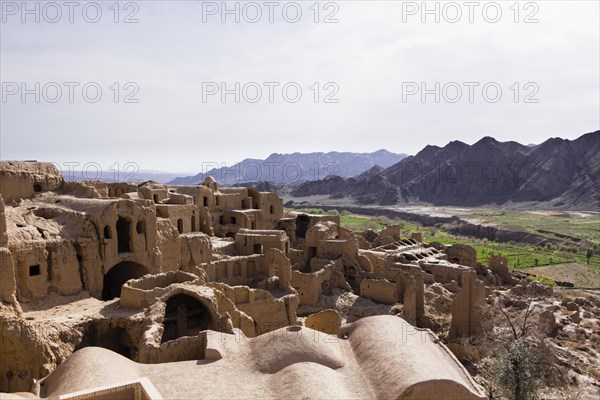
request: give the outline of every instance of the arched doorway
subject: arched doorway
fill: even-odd
[[[86,347],[93,346],[106,348],[123,356],[132,359],[135,354],[138,350],[131,336],[126,328],[117,326],[107,326],[99,320],[93,320],[84,326],[83,336],[83,340],[76,346],[76,350]]]
[[[102,300],[107,301],[116,297],[120,297],[122,285],[130,279],[136,279],[148,273],[148,269],[143,265],[135,262],[125,261],[114,265],[104,276],[102,295]]]
[[[207,330],[212,322],[212,318],[208,309],[198,300],[190,296],[183,294],[179,294],[168,298],[166,305],[164,323],[164,332],[162,338],[162,343],[185,336],[196,336],[200,331]]]

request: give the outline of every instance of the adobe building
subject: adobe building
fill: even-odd
[[[419,235],[402,239],[398,225],[388,227],[379,232],[356,233],[341,227],[339,217],[284,211],[282,198],[250,188],[220,187],[213,177],[193,186],[172,186],[151,182],[132,183],[66,182],[51,163],[0,161],[0,266],[3,334],[1,338],[0,392],[29,392],[30,397],[99,399],[117,395],[126,398],[252,397],[279,398],[283,396],[370,398],[413,398],[440,394],[447,398],[485,398],[468,373],[426,326],[425,292],[430,285],[441,284],[453,290],[451,339],[479,334],[485,282],[496,285],[508,280],[502,259],[490,259],[491,269],[476,262],[474,249],[423,244]],[[373,304],[391,304],[401,310],[398,316],[367,317],[345,326],[346,316],[331,308],[335,298],[344,292]],[[414,332],[406,342],[394,344],[399,331]],[[336,340],[329,344],[307,339],[321,334]],[[294,345],[273,336],[298,337]],[[320,327],[320,319],[328,321],[327,327]],[[373,352],[363,351],[366,342]]]
[[[275,399],[296,397],[301,393],[305,398],[386,399],[430,399],[442,397],[449,400],[486,399],[485,395],[456,358],[430,331],[414,328],[400,318],[392,316],[377,316],[366,318],[344,327],[339,335],[325,335],[311,329],[295,325],[250,339],[238,331],[231,334],[207,333],[207,341],[203,344],[204,362],[184,361],[161,364],[140,364],[102,348],[90,347],[78,351],[48,376],[35,385],[34,395],[51,399],[98,399],[113,396],[124,399],[255,398]]]

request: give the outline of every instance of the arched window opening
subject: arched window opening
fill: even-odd
[[[138,278],[148,273],[148,269],[144,265],[129,261],[125,261],[116,265],[107,272],[104,276],[102,295],[102,300],[106,301],[114,299],[116,297],[120,297],[122,285],[129,280]]]
[[[198,300],[190,296],[183,294],[179,294],[168,298],[166,305],[164,323],[164,330],[162,338],[162,343],[185,336],[196,336],[200,331],[207,330],[212,322],[212,319],[209,310]]]

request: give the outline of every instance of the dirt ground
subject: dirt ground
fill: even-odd
[[[560,264],[536,267],[523,269],[523,271],[556,280],[570,282],[574,284],[576,288],[595,289],[600,289],[600,270],[591,268],[585,264],[577,263],[566,263],[564,264]]]

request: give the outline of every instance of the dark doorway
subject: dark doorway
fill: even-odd
[[[357,290],[357,273],[355,268],[353,267],[348,267],[345,271],[345,278],[347,282],[352,288],[353,290]]]
[[[105,274],[102,295],[102,300],[107,301],[119,296],[120,298],[122,285],[130,279],[136,279],[148,273],[148,269],[144,266],[135,262],[125,261],[116,265]]]
[[[51,251],[48,252],[47,263],[47,281],[50,282],[52,281],[53,264],[53,260],[52,253]]]
[[[131,240],[130,233],[131,225],[130,221],[124,218],[119,218],[116,225],[117,230],[118,246],[118,252],[121,253],[130,251],[130,238]]]
[[[84,347],[93,346],[102,347],[108,349],[128,358],[132,359],[137,351],[137,349],[130,335],[125,328],[116,326],[107,326],[96,321],[90,321],[84,328],[83,340],[76,346],[76,350]]]
[[[197,217],[193,216],[191,218],[191,232],[196,232],[197,229],[196,224],[196,218]]]
[[[110,328],[104,333],[99,335],[96,342],[92,345],[105,348],[113,351],[126,357],[131,359],[137,350],[130,335],[125,328],[119,327],[113,327],[115,328]]]
[[[85,279],[84,268],[84,258],[83,260],[81,245],[77,242],[74,247],[75,247],[77,261],[78,263],[79,275],[82,286],[82,289],[87,290],[88,286]]]
[[[317,255],[317,247],[311,246],[309,246],[308,249],[308,261],[310,262],[311,259],[316,257]]]
[[[308,226],[310,222],[310,217],[307,215],[301,214],[296,217],[296,236],[299,238],[305,238],[306,232],[308,228]]]
[[[177,223],[177,227],[179,234],[182,234],[184,231],[183,219],[178,219]]]
[[[253,249],[253,253],[256,254],[262,254],[263,252],[263,245],[261,244],[254,244]]]
[[[185,336],[196,336],[200,331],[207,330],[212,322],[212,319],[209,311],[199,300],[184,294],[179,294],[167,299],[164,322],[164,331],[162,339],[162,343]]]

